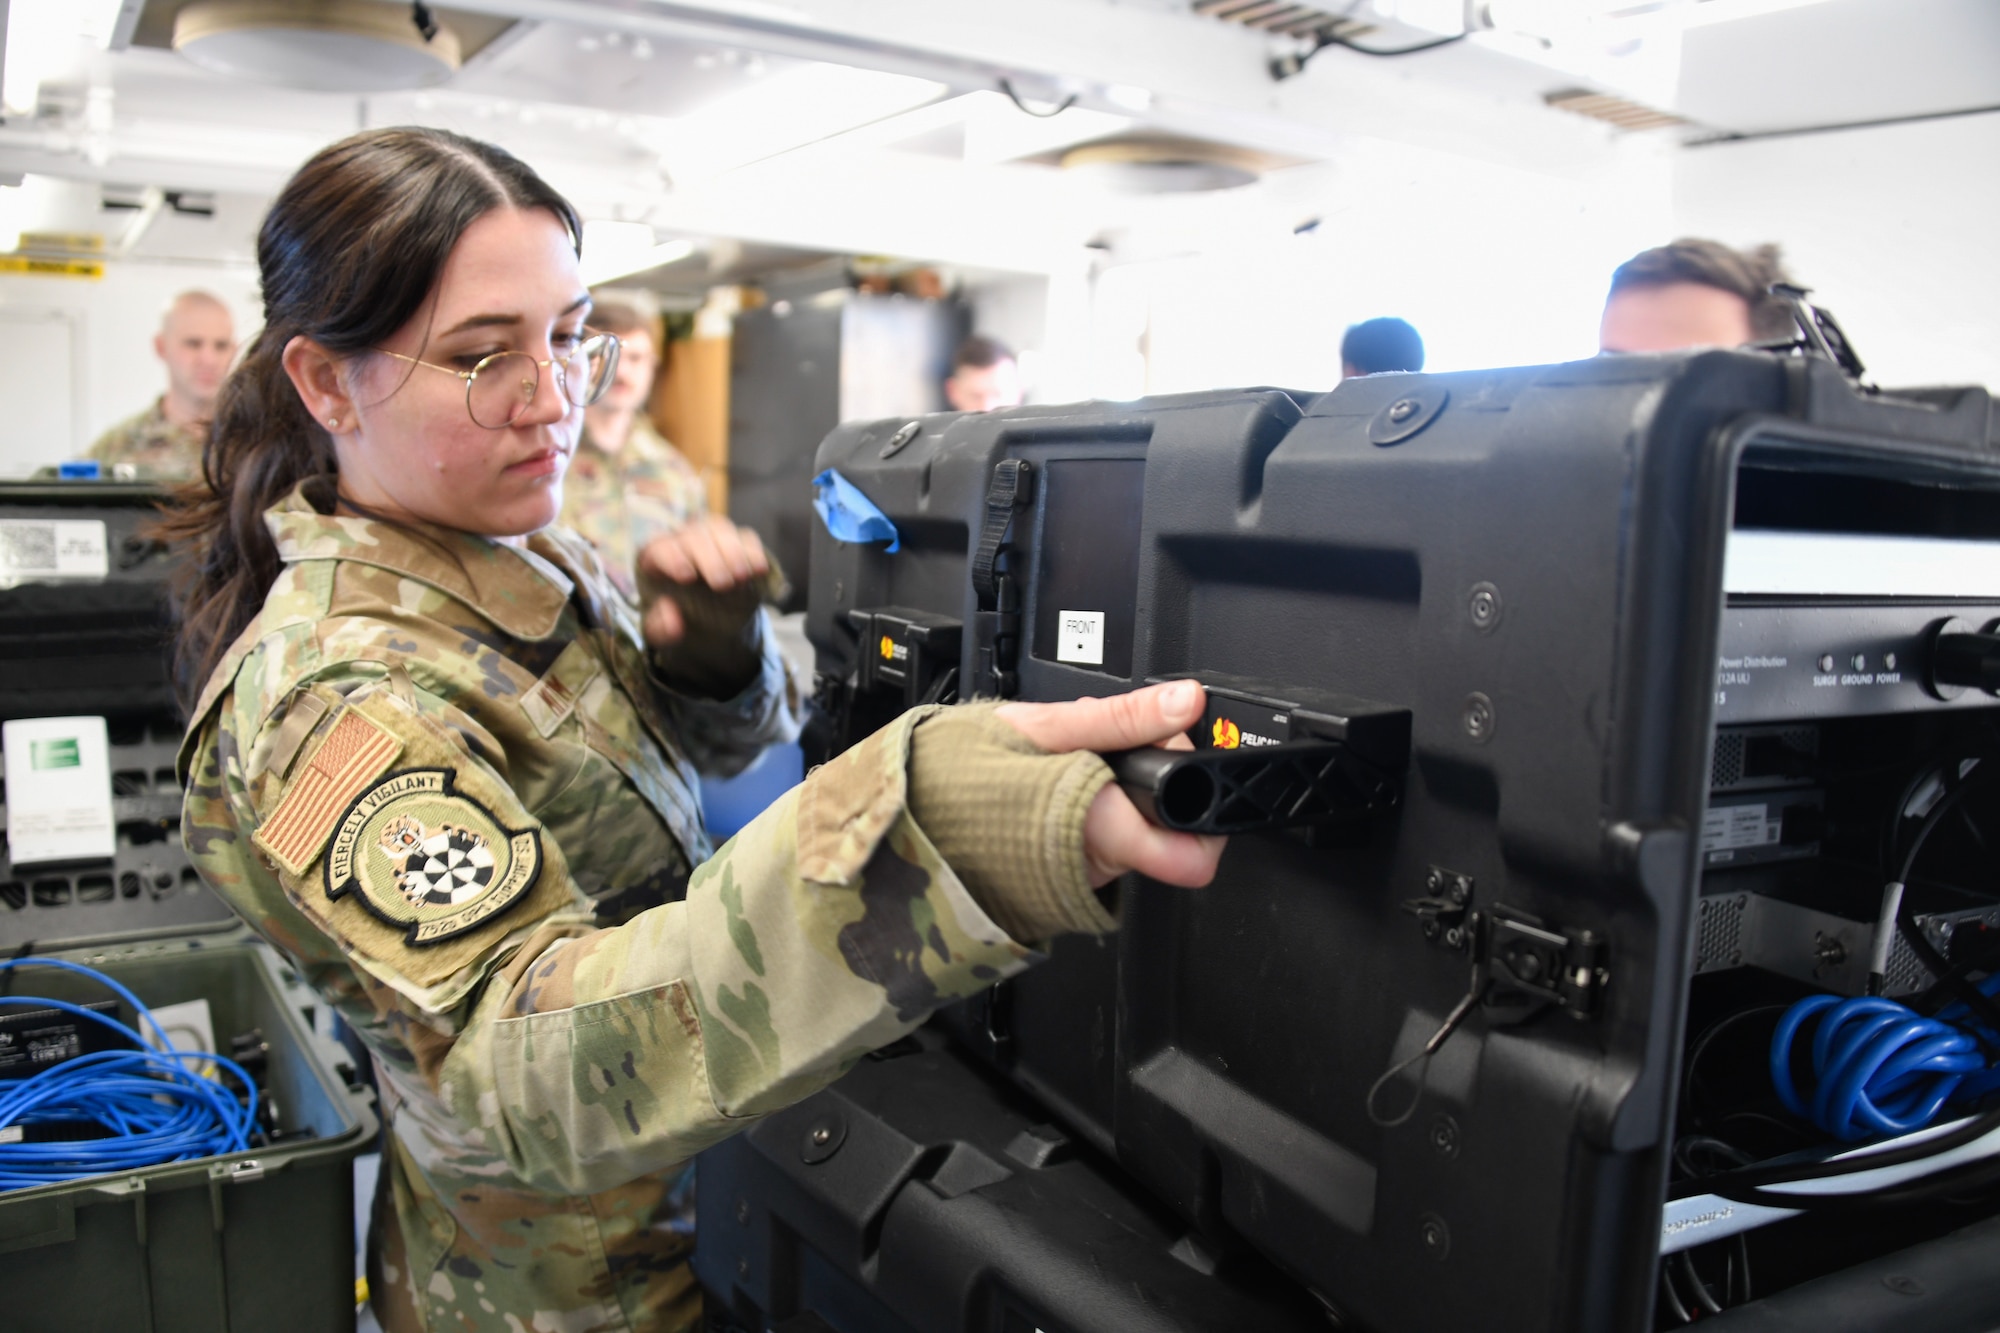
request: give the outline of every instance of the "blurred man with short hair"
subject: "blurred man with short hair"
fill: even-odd
[[[109,428],[91,445],[84,457],[97,461],[107,473],[121,465],[133,467],[139,475],[166,480],[184,480],[199,474],[208,425],[218,392],[234,358],[237,347],[231,311],[219,298],[205,291],[191,290],[179,294],[168,306],[152,346],[168,372],[168,388],[149,408]]]
[[[954,356],[951,373],[944,386],[946,400],[953,410],[965,412],[982,412],[1019,405],[1023,398],[1019,368],[1015,355],[1006,345],[991,337],[974,334],[960,344]]]
[[[1614,272],[1600,324],[1600,349],[1605,352],[1657,352],[1699,347],[1729,347],[1794,338],[1798,332],[1789,306],[1769,292],[1773,283],[1789,282],[1777,244],[1764,244],[1744,252],[1704,238],[1682,238],[1632,257]]]
[[[1402,319],[1394,317],[1379,317],[1360,322],[1348,328],[1341,342],[1342,379],[1391,372],[1420,372],[1425,361],[1425,349],[1421,338],[1414,326]]]

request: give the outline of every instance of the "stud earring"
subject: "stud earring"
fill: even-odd
[[[340,419],[338,416],[328,417],[326,423],[329,429],[337,429],[340,423]]]

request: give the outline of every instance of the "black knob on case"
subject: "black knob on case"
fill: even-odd
[[[1992,695],[2000,695],[2000,632],[1973,632],[1963,621],[1949,620],[1938,626],[1931,643],[1929,681],[1931,692],[1942,698],[1953,698],[1965,688],[1975,688]]]

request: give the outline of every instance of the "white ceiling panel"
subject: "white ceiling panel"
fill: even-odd
[[[1713,128],[1749,133],[1843,124],[2000,106],[2000,0],[1834,0],[1686,32],[1677,112]]]

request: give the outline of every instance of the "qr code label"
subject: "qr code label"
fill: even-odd
[[[15,573],[56,573],[57,543],[54,523],[16,522],[0,524],[0,568]]]
[[[30,520],[0,520],[0,577],[11,583],[38,578],[105,577],[108,573],[108,542],[106,524],[99,520],[36,521]]]

